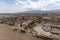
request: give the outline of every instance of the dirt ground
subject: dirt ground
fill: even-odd
[[[28,33],[23,34],[25,33],[19,33],[19,31],[15,32],[17,31],[13,31],[13,28],[12,30],[9,26],[8,28],[5,24],[0,24],[0,40],[42,40],[42,39],[34,37],[30,34]]]

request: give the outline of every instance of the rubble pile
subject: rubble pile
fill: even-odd
[[[19,30],[21,33],[31,33],[33,35],[31,36],[42,38],[40,37],[47,38],[49,39],[47,40],[60,40],[60,19],[59,21],[60,17],[60,16],[58,17],[52,14],[26,14],[22,15],[13,17],[10,16],[10,17],[0,19],[0,23],[6,24],[8,26],[9,25],[10,26],[14,26],[13,29],[13,31]]]

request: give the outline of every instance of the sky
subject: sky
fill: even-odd
[[[33,10],[38,10],[47,11],[60,9],[60,0],[0,0],[0,13],[10,13],[21,12]]]

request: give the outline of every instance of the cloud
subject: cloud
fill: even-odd
[[[60,9],[60,0],[40,0],[36,1],[32,0],[34,1],[30,0],[15,0],[13,4],[11,5],[7,4],[6,2],[0,1],[0,12],[9,12],[7,13],[14,12],[21,12],[31,10],[40,10],[47,11],[51,10]]]
[[[22,8],[23,6],[30,9],[39,10],[53,10],[58,8],[59,7],[60,8],[59,4],[60,6],[60,3],[58,3],[56,2],[60,2],[60,0],[40,0],[36,2],[30,1],[32,0],[26,0],[28,1],[24,2],[20,0],[16,0],[16,1],[18,4],[19,5],[23,5]]]
[[[11,12],[12,13],[25,11],[27,10],[23,7],[20,8],[20,6],[15,6],[15,4],[11,5],[8,4],[4,2],[0,1],[0,13],[7,13],[5,12],[10,13]]]

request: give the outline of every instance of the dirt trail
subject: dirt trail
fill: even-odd
[[[8,27],[4,24],[0,24],[0,40],[42,40],[39,38],[33,37],[31,34],[27,33],[23,34],[25,33],[19,33],[18,31],[16,32],[12,30],[12,29]]]

